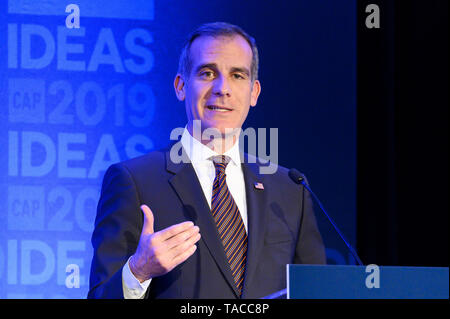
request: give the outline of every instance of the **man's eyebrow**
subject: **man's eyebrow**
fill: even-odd
[[[231,68],[231,73],[237,72],[242,73],[248,76],[250,76],[250,72],[248,68],[242,67],[235,67]]]
[[[207,64],[203,64],[199,65],[195,70],[195,73],[199,72],[201,70],[206,68],[213,69],[217,69],[217,64],[213,63],[205,63]]]

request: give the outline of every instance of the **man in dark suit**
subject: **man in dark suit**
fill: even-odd
[[[262,167],[257,158],[242,153],[238,145],[241,129],[251,106],[255,107],[261,88],[258,78],[258,53],[254,39],[237,26],[224,23],[210,23],[202,26],[192,33],[181,54],[179,70],[174,82],[175,91],[179,101],[185,101],[188,122],[180,142],[166,149],[113,165],[105,173],[92,240],[94,254],[91,270],[89,298],[260,298],[286,287],[286,263],[325,264],[324,246],[316,224],[311,198],[305,189],[291,181],[285,168],[279,166],[268,174],[262,174]]]

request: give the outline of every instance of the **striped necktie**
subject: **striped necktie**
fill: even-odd
[[[225,155],[213,157],[216,175],[214,180],[211,205],[211,209],[218,231],[221,240],[224,247],[225,253],[229,263],[234,280],[240,295],[242,291],[246,261],[247,245],[247,236],[243,221],[238,208],[227,186],[225,170],[230,159]]]

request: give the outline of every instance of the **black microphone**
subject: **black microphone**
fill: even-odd
[[[295,169],[290,169],[288,173],[289,177],[297,184],[301,184],[302,185],[306,188],[316,201],[321,209],[335,229],[348,248],[351,253],[360,266],[364,266],[361,260],[354,249],[353,248],[347,241],[342,234],[339,229],[331,218],[323,207],[321,203],[317,197],[307,184],[305,176],[297,170]]]

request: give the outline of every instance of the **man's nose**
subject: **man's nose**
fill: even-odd
[[[220,76],[215,79],[213,89],[213,93],[216,95],[228,95],[228,97],[231,93],[231,88],[227,79],[223,76]]]

